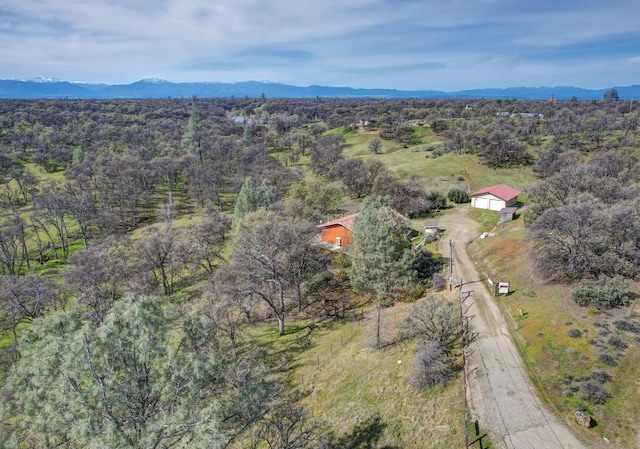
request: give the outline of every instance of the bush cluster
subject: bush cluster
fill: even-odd
[[[632,282],[619,276],[610,277],[603,275],[597,281],[589,280],[583,280],[577,286],[572,289],[572,298],[578,305],[595,307],[599,309],[608,309],[626,306],[630,303],[626,291]]]
[[[465,190],[457,187],[452,187],[448,192],[447,196],[448,200],[452,202],[458,204],[467,203],[471,200],[468,194]]]

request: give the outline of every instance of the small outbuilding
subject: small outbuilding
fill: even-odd
[[[471,193],[471,206],[477,208],[498,211],[508,207],[515,207],[518,202],[517,196],[522,192],[504,184],[494,186],[486,187]]]
[[[497,223],[504,223],[509,222],[513,220],[518,208],[516,207],[505,207],[499,211],[500,216],[499,217],[499,222]]]
[[[438,222],[436,221],[426,221],[424,224],[424,234],[427,235],[437,235],[438,231],[439,231],[438,226]]]

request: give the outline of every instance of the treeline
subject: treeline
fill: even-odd
[[[576,101],[461,100],[256,99],[228,99],[96,100],[8,100],[0,102],[0,204],[4,212],[0,225],[0,271],[10,277],[25,273],[53,259],[65,259],[79,241],[86,248],[91,238],[118,234],[157,219],[162,204],[172,201],[180,214],[214,207],[221,212],[230,211],[245,180],[250,177],[257,185],[267,180],[275,189],[277,200],[297,201],[303,206],[305,219],[314,221],[337,209],[345,194],[354,199],[391,195],[397,210],[410,217],[424,216],[446,205],[446,192],[429,191],[420,177],[401,179],[389,172],[378,159],[344,158],[345,134],[356,128],[376,131],[384,138],[372,140],[368,149],[373,153],[383,152],[388,145],[414,145],[416,138],[412,130],[415,123],[424,123],[444,138],[441,146],[422,149],[433,158],[446,152],[477,154],[483,163],[495,167],[529,164],[543,179],[551,178],[563,155],[635,150],[638,145],[639,106],[623,101],[584,102]],[[49,172],[65,174],[39,179],[34,173],[34,164]],[[316,176],[306,179],[298,164],[303,157]],[[327,130],[337,128],[343,132],[326,134]]]
[[[575,150],[563,151],[539,160],[536,167],[544,174],[544,180],[527,190],[527,196],[530,202],[527,218],[529,236],[536,265],[543,278],[552,281],[578,281],[583,279],[600,280],[604,286],[608,277],[619,277],[638,280],[640,256],[640,210],[638,200],[640,192],[640,165],[635,151],[611,151],[594,155],[588,159]],[[592,305],[606,306],[610,299],[602,296]],[[625,301],[618,301],[607,306],[621,306]]]

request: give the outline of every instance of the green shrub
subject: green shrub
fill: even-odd
[[[613,323],[616,328],[621,331],[625,331],[635,333],[640,333],[640,327],[637,323],[633,321],[623,320],[617,320],[613,322]]]
[[[608,366],[617,366],[617,362],[615,361],[614,357],[609,354],[604,353],[600,355],[598,360],[602,363]]]
[[[571,338],[578,338],[582,336],[582,332],[578,329],[576,328],[571,328],[568,332],[568,336]]]
[[[427,193],[426,198],[429,202],[430,201],[435,209],[441,209],[446,207],[447,201],[447,197],[442,192],[434,190]]]
[[[608,342],[609,345],[617,349],[622,350],[626,349],[629,346],[618,336],[613,336],[609,337]]]
[[[580,387],[582,399],[587,401],[593,404],[604,404],[611,396],[609,392],[599,384],[592,382],[583,382]]]
[[[630,303],[626,291],[632,283],[630,281],[620,276],[610,277],[603,275],[597,281],[589,280],[583,280],[577,286],[572,289],[572,297],[577,304],[583,306],[592,306],[601,309],[607,309],[626,306]]]
[[[466,191],[460,188],[456,187],[452,187],[449,191],[447,195],[448,200],[457,204],[466,203],[470,202],[470,197]]]
[[[605,371],[599,370],[592,372],[591,377],[592,381],[593,381],[599,384],[603,384],[612,380],[612,376],[608,373]]]

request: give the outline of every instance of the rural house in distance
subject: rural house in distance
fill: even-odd
[[[521,192],[511,187],[503,184],[483,188],[471,193],[471,203],[472,207],[497,211],[500,211],[507,207],[512,207],[516,206],[518,201],[517,198]]]

